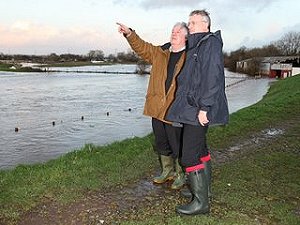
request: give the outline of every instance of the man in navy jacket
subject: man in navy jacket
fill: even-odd
[[[185,64],[177,79],[177,88],[175,99],[168,111],[166,116],[166,120],[183,125],[183,135],[181,163],[188,175],[189,188],[192,195],[192,200],[189,204],[176,207],[177,213],[191,215],[208,213],[210,209],[209,204],[208,196],[210,189],[210,182],[211,170],[210,157],[206,143],[206,135],[208,126],[228,123],[229,114],[227,101],[225,93],[225,85],[224,66],[222,48],[223,44],[220,32],[210,33],[210,18],[208,13],[204,10],[195,10],[190,13],[188,26],[190,34],[187,41],[187,47],[188,47]]]

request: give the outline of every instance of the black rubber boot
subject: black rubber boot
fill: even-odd
[[[204,172],[207,180],[208,186],[208,197],[210,198],[212,197],[211,186],[211,177],[212,171],[211,164],[211,160],[208,161],[203,163],[205,167]],[[186,198],[192,198],[192,194],[188,188],[186,187],[181,190],[181,196],[185,197]]]
[[[208,197],[210,198],[212,197],[211,186],[212,171],[211,160],[204,162],[205,169],[204,170],[205,175],[207,180],[208,188]]]
[[[186,205],[177,206],[176,208],[176,212],[180,214],[190,215],[194,215],[203,214],[209,213],[210,209],[209,205],[208,192],[208,184],[207,180],[205,176],[204,170],[199,170],[191,172],[188,175],[188,179],[190,190],[192,194],[192,199],[190,203]]]
[[[192,194],[188,187],[183,188],[180,192],[181,196],[187,198],[192,198]]]

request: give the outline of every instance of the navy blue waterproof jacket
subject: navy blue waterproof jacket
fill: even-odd
[[[200,110],[207,111],[208,120],[210,121],[208,125],[224,124],[228,123],[229,117],[227,99],[225,93],[225,86],[224,63],[222,48],[223,44],[220,31],[214,33],[208,32],[191,34],[188,38],[188,49],[184,66],[177,78],[177,89],[175,99],[168,110],[166,117],[167,121],[183,123],[200,126],[198,115]]]

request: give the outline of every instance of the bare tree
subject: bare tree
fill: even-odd
[[[91,50],[87,55],[90,60],[104,60],[104,52],[101,50]]]
[[[149,69],[150,65],[145,61],[141,59],[141,61],[140,59],[137,63],[137,67],[136,72],[141,75],[143,74],[147,74],[149,73]]]
[[[283,54],[284,55],[295,55],[300,54],[300,32],[296,32],[292,31],[283,36],[280,40],[276,41],[274,44]]]
[[[60,58],[59,55],[58,55],[55,53],[50,53],[52,54],[48,55],[48,57],[47,57],[49,61],[54,62],[58,62]]]

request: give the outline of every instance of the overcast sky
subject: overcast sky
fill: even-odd
[[[159,45],[169,41],[170,33],[173,25],[179,21],[187,22],[190,11],[197,9],[205,9],[210,13],[212,21],[211,31],[221,30],[224,43],[224,50],[228,52],[244,46],[248,48],[263,46],[279,39],[286,33],[290,31],[300,31],[300,0],[294,0],[110,0],[1,0],[0,5],[0,53],[11,54],[43,54],[58,53],[86,54],[91,50],[103,50],[106,55],[129,50],[127,42],[117,31],[116,22],[121,22],[133,28],[145,40]]]

